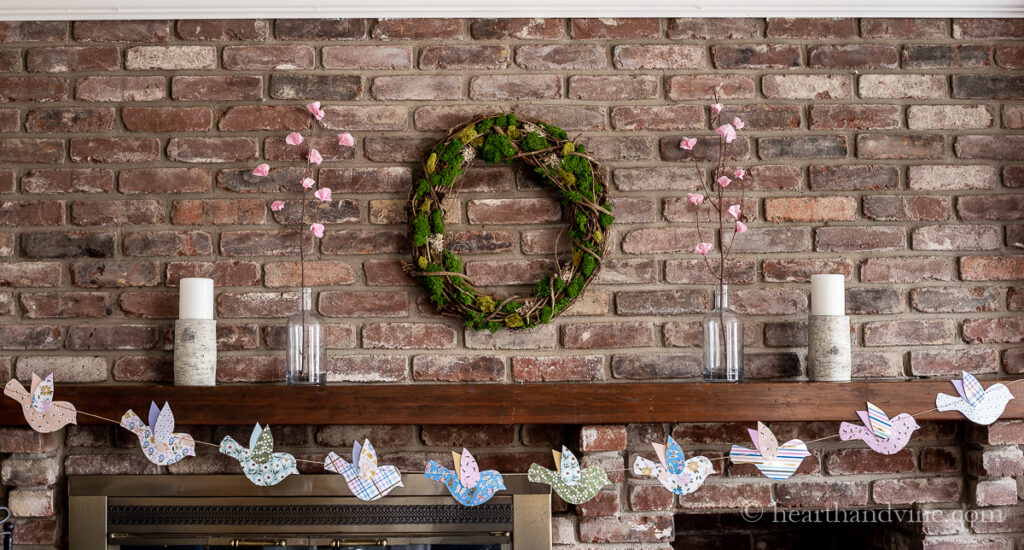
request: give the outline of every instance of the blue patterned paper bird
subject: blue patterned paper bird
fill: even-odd
[[[238,460],[246,476],[255,484],[261,486],[273,486],[292,474],[298,474],[295,458],[291,454],[273,452],[274,441],[268,425],[265,429],[257,423],[251,435],[249,449],[242,447],[230,436],[224,436],[220,446],[220,452]]]
[[[167,402],[162,409],[157,408],[155,402],[151,402],[148,427],[131,409],[122,416],[121,426],[136,434],[146,458],[158,465],[168,465],[176,463],[188,456],[196,456],[195,449],[195,442],[191,435],[173,432],[175,425],[174,417]]]
[[[455,470],[449,470],[431,459],[426,468],[424,476],[428,479],[441,482],[445,484],[454,498],[465,506],[475,506],[486,502],[497,492],[506,488],[500,473],[492,470],[481,472],[474,457],[464,448],[461,457],[458,453],[452,452]]]

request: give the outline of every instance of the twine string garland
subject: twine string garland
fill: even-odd
[[[52,406],[75,412],[87,416],[116,424],[120,427],[120,421],[74,408],[68,408],[58,403],[53,403]],[[838,438],[840,434],[835,434],[803,442],[806,444],[810,444]],[[917,417],[938,410],[937,406],[929,409],[910,414],[911,417]],[[193,441],[198,445],[203,445],[219,449],[221,445],[213,443],[197,440]],[[320,465],[324,463],[307,459],[295,458],[297,462]],[[621,469],[604,469],[605,472],[631,472],[632,468],[623,468]],[[424,475],[422,471],[399,471],[403,475]],[[1024,381],[1024,377],[1003,383],[1007,387],[1018,383]],[[730,456],[726,455],[725,456],[707,459],[712,462],[725,461]],[[502,473],[501,476],[527,476],[529,473]]]

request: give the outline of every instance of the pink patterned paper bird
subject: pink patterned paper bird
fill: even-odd
[[[25,418],[32,429],[38,432],[45,433],[57,431],[69,424],[77,424],[77,411],[73,404],[63,401],[53,401],[54,389],[53,374],[48,375],[45,379],[41,379],[33,372],[29,392],[16,380],[12,379],[5,385],[4,394],[21,403]]]
[[[839,430],[840,439],[844,441],[857,440],[862,440],[873,450],[879,453],[889,455],[895,454],[904,448],[909,441],[913,432],[920,428],[913,416],[904,412],[890,419],[880,408],[867,401],[867,411],[856,411],[864,425],[859,425],[843,422]]]

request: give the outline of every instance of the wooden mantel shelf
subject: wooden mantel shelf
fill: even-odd
[[[199,387],[155,386],[57,385],[55,398],[72,402],[81,410],[116,420],[130,407],[144,417],[151,401],[171,403],[179,425],[312,424],[593,424],[663,422],[854,421],[868,399],[893,416],[901,412],[916,413],[933,408],[936,392],[956,394],[950,381],[918,380],[914,381],[856,381],[848,383],[750,382],[735,384],[673,383],[503,384],[454,385],[331,385],[315,387],[266,385]],[[0,399],[0,425],[24,425],[20,405],[10,398]],[[1002,418],[1024,418],[1024,398],[1011,400]],[[959,413],[932,411],[918,417],[927,420],[961,420]],[[79,414],[79,424],[95,424],[103,421]],[[985,387],[996,381],[984,380]]]

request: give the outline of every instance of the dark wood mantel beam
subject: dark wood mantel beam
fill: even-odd
[[[81,410],[118,420],[129,407],[144,417],[151,401],[171,403],[179,425],[310,424],[582,424],[662,422],[857,421],[856,413],[868,399],[893,416],[902,412],[915,413],[932,409],[937,392],[956,394],[949,381],[917,380],[913,381],[856,381],[848,383],[748,382],[737,384],[651,383],[419,385],[331,385],[315,387],[268,385],[198,387],[158,386],[57,385],[55,399],[73,402]],[[19,404],[8,398],[0,399],[0,425],[24,425]],[[1024,398],[1011,400],[1002,418],[1024,418]],[[932,411],[918,417],[925,420],[961,420],[959,413]],[[79,424],[95,424],[103,421],[79,414]],[[984,380],[985,387],[996,381]]]

